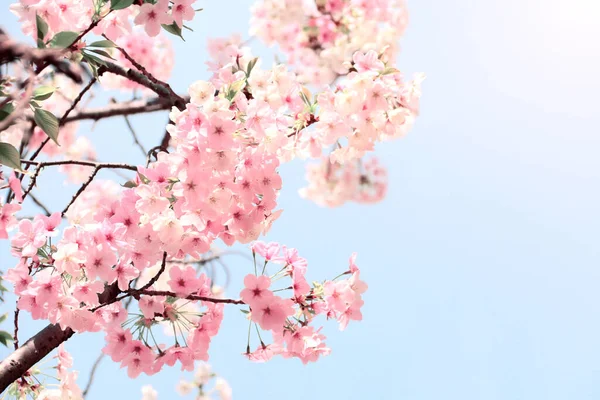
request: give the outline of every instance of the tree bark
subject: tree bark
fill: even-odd
[[[0,394],[11,384],[18,379],[27,371],[46,356],[49,353],[71,337],[75,332],[69,328],[62,330],[59,325],[50,324],[30,339],[0,363]]]

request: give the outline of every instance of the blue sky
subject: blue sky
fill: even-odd
[[[211,364],[233,387],[234,399],[343,399],[596,399],[600,397],[600,295],[597,289],[600,282],[600,156],[600,115],[598,108],[600,53],[598,45],[600,5],[592,0],[423,1],[409,1],[410,22],[398,65],[405,73],[426,72],[421,115],[408,137],[378,147],[377,154],[389,168],[390,190],[384,202],[373,206],[351,205],[326,210],[299,198],[296,191],[304,185],[304,166],[297,161],[281,169],[285,186],[279,201],[285,212],[266,238],[297,247],[309,261],[309,278],[331,277],[346,267],[349,254],[355,250],[370,290],[365,294],[364,321],[340,333],[332,322],[325,327],[333,354],[308,367],[295,360],[275,360],[263,365],[249,363],[243,357],[246,324],[241,313],[229,308],[221,333],[211,346]],[[185,43],[175,41],[176,63],[172,84],[182,92],[190,82],[208,77],[204,66],[206,37],[240,32],[247,36],[248,2],[197,2],[205,10],[195,18]],[[172,398],[180,372],[173,368],[155,376],[129,380],[117,364],[105,359],[88,399],[139,398],[141,385],[152,383],[163,399]],[[122,119],[101,121],[89,135],[97,146],[99,158],[106,161],[139,160]],[[83,382],[103,342],[100,334],[84,334],[68,342]],[[47,171],[41,178],[40,196],[58,210],[76,188],[63,186],[59,176]],[[131,118],[147,148],[159,141],[167,115]],[[231,257],[226,261],[234,276],[240,277],[252,268],[243,258]],[[0,24],[14,34],[19,30],[14,17],[5,13]],[[273,52],[253,42],[254,52],[272,61]],[[39,326],[23,320],[22,339]],[[5,242],[0,247],[4,270],[9,259]],[[82,124],[81,134],[91,127]]]

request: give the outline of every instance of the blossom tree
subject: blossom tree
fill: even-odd
[[[103,351],[131,377],[156,374],[176,364],[188,372],[198,368],[195,381],[179,383],[182,394],[200,387],[199,397],[214,392],[227,399],[232,392],[220,377],[211,392],[203,389],[212,376],[206,365],[211,339],[218,334],[225,309],[237,306],[248,321],[248,336],[255,330],[261,343],[255,348],[247,344],[245,357],[261,363],[277,356],[313,363],[330,352],[320,327],[321,320],[336,320],[341,330],[360,319],[365,290],[354,253],[336,278],[309,283],[306,277],[308,262],[291,246],[260,240],[282,213],[276,203],[283,184],[277,168],[295,159],[316,161],[307,165],[307,184],[300,195],[328,208],[350,201],[374,203],[386,196],[386,170],[371,154],[376,143],[401,137],[410,129],[418,112],[422,75],[406,82],[394,62],[407,20],[405,4],[399,0],[262,0],[252,6],[251,35],[270,45],[277,45],[287,62],[267,67],[238,36],[208,42],[210,80],[198,81],[190,75],[188,93],[176,93],[167,82],[173,66],[171,41],[187,35],[186,23],[211,11],[195,8],[194,0],[20,0],[9,7],[35,45],[19,42],[0,29],[0,62],[8,73],[0,75],[0,173],[0,239],[8,241],[17,263],[3,273],[18,299],[15,312],[12,339],[15,351],[0,363],[0,389],[20,398],[82,399],[89,388],[77,388],[71,357],[61,345],[76,333],[95,332],[106,337]],[[145,165],[98,162],[92,140],[77,130],[80,121],[168,111],[170,119],[161,142],[146,150],[131,128],[135,143],[146,159]],[[249,260],[241,294],[229,298],[203,266],[221,257],[217,246],[247,245]],[[37,186],[47,168],[58,168],[69,182],[81,185],[62,209],[49,210]],[[44,387],[35,377],[37,363],[56,349],[58,387]],[[115,90],[134,93],[134,99],[91,109],[85,104],[92,91]],[[25,312],[49,324],[24,343],[19,340],[19,314]],[[26,201],[42,210],[32,217],[19,214]],[[114,170],[118,180],[98,180],[100,170]],[[153,388],[145,387],[144,398],[156,398]]]

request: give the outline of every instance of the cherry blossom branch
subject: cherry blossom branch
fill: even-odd
[[[97,164],[94,169],[92,173],[75,194],[72,198],[70,202],[69,202],[61,213],[61,216],[64,216],[70,207],[92,182],[99,171],[104,168],[114,168],[116,167],[112,164]],[[116,168],[121,168],[137,171],[137,167],[124,164],[122,164]]]
[[[28,160],[21,160],[22,163],[28,166],[32,165],[36,165],[36,168],[28,186],[23,195],[23,200],[27,197],[35,185],[40,172],[45,167],[63,165],[75,165],[86,166],[95,168],[93,175],[95,175],[101,169],[125,169],[135,171],[137,171],[137,167],[133,165],[120,163],[103,163],[81,160],[66,160],[56,161],[40,162]]]
[[[152,286],[160,277],[164,271],[166,266],[166,264],[167,252],[163,252],[163,256],[161,265],[160,269],[156,275],[150,279],[150,281],[143,286],[140,290],[142,291]]]
[[[159,111],[168,110],[173,106],[173,102],[163,97],[157,97],[147,100],[137,100],[128,102],[112,104],[105,107],[94,108],[86,110],[82,110],[68,117],[65,121],[66,123],[79,120],[84,120],[88,119],[96,121],[106,118],[125,115],[125,116],[143,113],[147,113]],[[185,103],[189,102],[189,97],[185,96],[180,96],[184,101]]]
[[[49,324],[15,351],[0,362],[0,394],[11,384],[21,377],[28,370],[42,359],[49,353],[71,337],[75,332],[69,328],[62,330],[59,325]]]
[[[155,84],[160,85],[166,88],[170,93],[173,98],[178,98],[179,96],[172,89],[169,84],[160,80],[156,78],[140,64],[134,59],[130,56],[124,48],[117,46],[117,48],[130,63],[140,72],[152,82]],[[106,35],[102,35],[107,39]]]
[[[191,295],[184,297],[182,297],[173,292],[169,291],[145,290],[136,290],[135,293],[136,295],[159,296],[166,296],[189,300],[203,301],[215,303],[220,303],[240,305],[244,305],[246,304],[243,300],[239,299],[217,298],[207,297],[203,296]]]
[[[153,91],[158,95],[167,98],[170,102],[182,111],[185,107],[186,101],[172,90],[169,85],[151,76],[153,75],[147,74],[153,79],[151,79],[146,75],[133,69],[126,69],[112,62],[104,60],[104,64],[98,69],[98,74],[101,75],[108,72],[124,77],[145,87]]]

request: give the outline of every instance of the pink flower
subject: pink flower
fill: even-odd
[[[85,303],[89,306],[94,306],[99,304],[98,294],[103,292],[104,286],[102,282],[98,281],[94,281],[92,282],[88,281],[77,284],[72,291],[74,297],[81,302]]]
[[[170,279],[167,283],[173,292],[174,292],[181,297],[186,297],[198,291],[201,287],[202,283],[196,275],[196,271],[193,267],[189,266],[182,268],[175,266],[169,270],[169,275]]]
[[[353,58],[355,68],[359,73],[364,72],[379,72],[383,70],[385,66],[383,62],[379,59],[377,53],[373,50],[371,50],[366,53],[358,52],[354,53]]]
[[[24,257],[33,257],[37,255],[37,250],[46,244],[46,236],[43,222],[39,220],[33,222],[27,218],[19,222],[19,231],[13,238],[11,242],[12,246],[21,249],[21,255]]]
[[[155,317],[155,314],[162,314],[164,310],[164,306],[165,298],[162,296],[155,297],[153,296],[142,296],[139,301],[139,306],[145,318],[151,319]]]
[[[269,277],[265,276],[256,276],[252,274],[248,274],[244,279],[245,288],[241,291],[240,295],[243,301],[251,307],[260,303],[266,302],[269,298],[273,297],[273,293],[269,289],[271,282]]]
[[[155,356],[153,352],[139,340],[135,340],[128,343],[125,347],[125,356],[121,362],[121,367],[127,367],[127,373],[130,378],[136,378],[141,372],[152,373]]]
[[[14,192],[15,198],[20,204],[23,200],[23,191],[21,185],[21,180],[17,179],[16,175],[14,171],[12,171],[10,176],[9,179],[9,185],[10,189]]]
[[[360,310],[364,302],[360,297],[357,297],[341,314],[338,319],[340,324],[339,326],[340,330],[345,330],[350,320],[361,321],[362,319],[362,314]]]
[[[35,219],[39,219],[43,222],[45,231],[45,235],[48,237],[54,237],[58,235],[57,227],[61,224],[61,212],[54,212],[50,216],[40,215],[36,216]]]
[[[194,18],[195,12],[191,5],[197,0],[174,0],[171,10],[172,17],[179,27],[182,27],[184,20],[189,21]]]
[[[107,332],[106,341],[106,346],[102,350],[102,352],[108,355],[116,362],[120,362],[125,358],[127,354],[125,350],[132,342],[132,335],[129,330],[125,330],[120,327],[118,327],[113,330]]]
[[[64,242],[66,243],[59,243],[57,252],[53,254],[55,268],[56,267],[60,272],[66,272],[73,276],[77,276],[80,269],[80,264],[86,263],[86,258],[84,253],[80,251],[76,243]]]
[[[262,256],[267,261],[275,260],[274,259],[278,254],[280,250],[280,247],[278,243],[274,242],[267,243],[259,241],[255,241],[251,246],[252,251]]]
[[[135,278],[138,277],[139,273],[137,269],[132,265],[128,263],[119,262],[114,270],[118,284],[119,289],[123,291],[129,289],[129,282]]]
[[[144,28],[147,34],[152,37],[156,36],[160,33],[162,24],[170,24],[172,20],[168,14],[163,4],[168,4],[168,2],[162,1],[155,5],[148,3],[142,5],[139,10],[139,14],[135,17],[134,22],[135,25],[144,25]]]
[[[354,301],[355,295],[351,289],[347,281],[333,282],[329,281],[324,284],[324,298],[327,304],[328,308],[335,311],[342,312],[347,309],[347,305]]]
[[[0,206],[0,239],[8,239],[8,235],[7,230],[11,228],[17,221],[14,215],[17,212],[21,209],[21,205],[17,204],[5,204]]]
[[[263,301],[255,304],[252,308],[251,317],[253,321],[258,323],[262,329],[276,331],[282,330],[285,322],[288,317],[294,314],[293,303],[290,299],[283,299],[277,296],[271,296]]]

